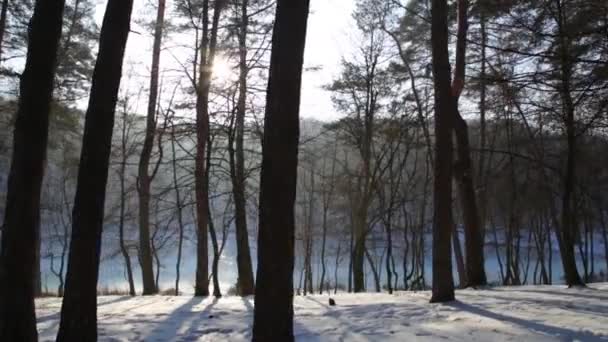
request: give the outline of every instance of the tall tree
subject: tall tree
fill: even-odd
[[[209,214],[208,210],[209,192],[208,178],[206,176],[206,152],[210,126],[209,111],[209,99],[214,59],[215,59],[220,15],[225,4],[225,0],[215,0],[211,26],[209,30],[209,0],[204,0],[203,4],[202,15],[203,32],[201,37],[198,76],[196,110],[196,124],[197,138],[195,164],[195,186],[197,229],[197,263],[195,281],[195,296],[209,296],[208,287],[209,283],[208,270],[208,230]]]
[[[35,5],[34,13],[29,25],[29,44],[25,68],[21,77],[19,101],[14,130],[12,160],[8,181],[6,202],[0,254],[0,341],[37,341],[37,336],[34,300],[37,249],[36,245],[40,231],[40,204],[41,192],[48,139],[49,118],[53,89],[53,85],[65,0],[38,0]]]
[[[156,174],[158,167],[150,175],[149,167],[153,147],[156,128],[156,119],[158,95],[161,46],[164,26],[165,8],[165,0],[158,0],[157,12],[157,16],[155,24],[154,39],[152,54],[152,62],[147,112],[145,136],[139,163],[137,188],[139,200],[139,257],[142,273],[143,295],[157,294],[158,290],[154,284],[154,274],[150,242],[150,199],[151,183]]]
[[[455,72],[452,87],[452,103],[455,116],[453,126],[457,144],[457,162],[454,171],[454,176],[458,184],[458,190],[462,204],[462,208],[465,225],[465,250],[466,284],[460,286],[479,286],[487,283],[484,265],[483,240],[473,178],[474,177],[470,151],[470,146],[468,134],[468,126],[458,109],[458,101],[465,84],[465,70],[466,46],[468,27],[468,0],[458,0],[457,19],[458,23]]]
[[[109,0],[104,17],[101,31],[98,56],[94,71],[88,107],[85,118],[85,124],[73,213],[73,224],[66,282],[57,341],[97,341],[97,283],[101,248],[105,198],[115,112],[122,71],[123,59],[129,31],[133,0]]]
[[[433,278],[431,302],[444,302],[454,300],[454,284],[452,272],[452,261],[451,236],[453,229],[452,204],[452,175],[453,171],[452,158],[453,149],[452,134],[452,128],[455,115],[454,99],[451,92],[451,74],[448,47],[448,11],[447,0],[433,0],[431,12],[432,20],[431,31],[433,80],[435,92],[435,132],[436,136],[435,147],[434,182],[433,253]]]
[[[299,112],[301,83],[309,4],[309,0],[278,0],[273,33],[269,80],[265,113],[261,177],[258,249],[258,264],[256,282],[256,300],[254,312],[253,341],[293,341],[293,279],[294,257],[294,207],[296,194],[299,133]]]
[[[248,89],[247,79],[249,70],[247,58],[248,53],[247,44],[247,35],[249,27],[248,0],[242,0],[240,4],[240,24],[238,37],[239,55],[239,90],[237,106],[235,116],[234,149],[231,138],[229,149],[230,147],[231,176],[235,209],[235,220],[238,276],[237,285],[237,290],[242,297],[254,294],[254,279],[249,244],[249,236],[247,226],[246,199],[246,188],[244,142],[246,106],[247,93]]]

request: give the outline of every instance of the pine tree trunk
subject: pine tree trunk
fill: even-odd
[[[180,272],[182,255],[184,235],[183,210],[179,185],[178,181],[177,170],[176,148],[175,147],[176,144],[175,139],[175,123],[173,123],[171,130],[172,163],[173,179],[173,185],[175,193],[176,201],[176,206],[179,232],[176,265],[175,294],[177,297],[179,294]]]
[[[354,238],[354,245],[352,265],[353,279],[353,291],[356,293],[366,291],[364,272],[365,247],[367,224],[367,206],[363,205],[360,206],[355,214],[354,231],[355,229]]]
[[[157,16],[155,26],[153,50],[152,51],[152,62],[147,113],[145,136],[139,163],[138,174],[139,222],[139,248],[141,269],[142,273],[143,295],[151,295],[159,292],[154,283],[154,274],[150,244],[150,225],[149,218],[150,214],[149,210],[150,202],[151,183],[154,175],[149,174],[149,167],[154,141],[156,126],[156,112],[158,96],[160,56],[162,39],[164,26],[165,4],[165,0],[158,0]]]
[[[239,295],[244,296],[253,295],[255,286],[249,243],[249,236],[247,226],[246,199],[245,191],[246,187],[244,147],[244,134],[246,107],[248,66],[247,63],[247,32],[249,24],[248,9],[248,0],[242,0],[241,5],[241,25],[239,35],[239,91],[235,124],[235,143],[236,147],[234,152],[232,177],[234,202],[235,206],[235,218],[237,257],[238,281],[237,287]]]
[[[470,146],[468,135],[468,126],[458,110],[458,100],[465,83],[466,38],[468,29],[468,0],[458,0],[458,24],[455,74],[452,89],[454,112],[453,126],[456,137],[458,157],[457,167],[455,169],[454,176],[458,183],[458,191],[460,196],[465,224],[466,274],[467,283],[461,285],[461,287],[486,285],[487,282],[484,267],[483,240],[473,178],[474,176],[471,159]]]
[[[124,259],[128,283],[129,283],[129,295],[134,296],[136,295],[130,254],[126,245],[124,234],[127,195],[126,188],[126,166],[128,158],[127,151],[127,118],[126,107],[122,119],[122,125],[121,148],[122,158],[119,172],[120,184],[120,192],[119,233],[119,241],[121,253]]]
[[[0,341],[37,341],[37,335],[34,296],[36,290],[37,254],[40,230],[40,201],[48,137],[49,118],[58,46],[61,33],[63,11],[65,2],[61,0],[38,0],[29,27],[29,44],[25,68],[21,78],[19,99],[13,138],[13,152],[7,188],[4,223],[2,227],[2,238],[0,252]]]
[[[567,143],[567,157],[565,174],[563,179],[564,189],[562,200],[562,214],[561,231],[557,234],[561,234],[560,250],[566,283],[570,286],[579,286],[585,285],[577,270],[574,246],[575,248],[575,237],[578,232],[578,226],[576,210],[575,190],[576,174],[576,151],[577,145],[576,136],[575,107],[571,92],[571,86],[572,62],[570,61],[569,44],[565,28],[565,14],[562,7],[558,1],[558,20],[559,40],[560,62],[560,78],[561,76],[560,93],[564,113]]]
[[[204,0],[203,5],[203,32],[201,40],[200,51],[199,81],[197,87],[196,119],[197,139],[195,163],[195,186],[197,229],[197,261],[195,281],[195,296],[209,296],[208,261],[208,228],[209,214],[208,209],[209,185],[205,176],[206,172],[206,153],[210,122],[209,115],[209,97],[212,74],[212,68],[216,51],[217,37],[220,15],[224,5],[224,0],[216,0],[210,33],[208,28],[209,20],[209,0]]]
[[[431,302],[444,302],[454,300],[454,285],[452,271],[452,261],[451,236],[453,228],[452,207],[452,166],[453,156],[452,128],[455,115],[450,83],[450,68],[448,48],[448,30],[447,17],[448,9],[446,0],[432,0],[432,27],[431,31],[432,49],[433,78],[435,91],[435,132],[436,136],[434,182],[433,255],[433,281]]]
[[[123,60],[130,24],[133,0],[109,0],[101,29],[99,51],[94,72],[86,117],[73,212],[72,234],[61,317],[57,341],[61,342],[72,341],[97,341],[97,296],[96,292],[101,248],[105,198],[112,139],[115,109],[122,71]]]
[[[252,341],[294,341],[293,326],[293,285],[295,220],[294,207],[296,194],[299,134],[299,110],[304,51],[309,4],[309,0],[278,0],[277,5],[273,36],[264,131],[260,194],[260,213],[258,247],[258,261],[253,333]]]

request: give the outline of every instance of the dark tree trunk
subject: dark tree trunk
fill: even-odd
[[[255,286],[249,243],[249,238],[247,226],[246,199],[245,191],[246,187],[244,147],[244,132],[246,108],[248,67],[247,62],[247,32],[249,24],[248,9],[248,0],[242,0],[241,5],[241,25],[239,35],[239,91],[235,124],[235,139],[234,164],[232,172],[233,193],[235,208],[235,218],[237,257],[238,280],[237,287],[239,295],[244,296],[253,295]]]
[[[37,254],[40,230],[40,201],[48,137],[49,114],[52,95],[57,53],[61,31],[64,0],[38,0],[29,27],[29,44],[25,68],[21,77],[20,94],[13,138],[13,151],[10,171],[8,179],[5,212],[0,253],[0,341],[36,341],[37,337],[34,296],[36,290]]]
[[[180,273],[182,254],[184,235],[183,210],[180,191],[178,180],[177,171],[177,160],[175,144],[176,145],[175,138],[176,140],[175,131],[175,123],[173,123],[171,130],[171,137],[172,159],[173,183],[176,200],[176,205],[178,224],[179,233],[178,240],[178,245],[176,265],[175,294],[176,296],[179,295],[179,291]]]
[[[559,35],[560,67],[561,84],[559,89],[564,110],[563,116],[566,130],[567,146],[567,157],[565,174],[563,179],[564,185],[564,190],[562,200],[562,207],[561,228],[558,234],[561,234],[561,239],[558,239],[566,283],[570,286],[578,286],[585,285],[577,270],[574,247],[575,247],[575,237],[578,232],[578,226],[576,208],[575,191],[576,173],[577,137],[575,117],[575,107],[571,92],[571,76],[573,67],[570,59],[569,44],[565,27],[566,15],[568,14],[562,12],[562,7],[558,1],[557,14]]]
[[[294,258],[294,234],[295,228],[294,207],[296,194],[299,134],[299,114],[301,81],[309,4],[309,0],[278,0],[274,27],[264,131],[260,194],[260,213],[258,245],[258,261],[253,333],[253,341],[293,341],[293,280]]]
[[[487,282],[484,267],[483,240],[473,178],[474,177],[470,153],[470,145],[468,135],[468,126],[458,110],[458,100],[465,83],[466,38],[468,29],[468,22],[467,18],[468,0],[458,0],[458,24],[455,74],[452,89],[454,112],[453,126],[456,137],[458,157],[457,167],[455,169],[454,176],[458,183],[458,190],[461,202],[465,226],[465,252],[466,282],[460,287],[486,285]]]
[[[135,296],[136,294],[132,269],[131,258],[126,245],[124,235],[127,194],[125,185],[126,181],[126,169],[128,157],[127,152],[127,141],[128,137],[127,124],[127,114],[126,107],[123,113],[121,136],[121,150],[122,158],[119,171],[120,185],[120,207],[119,228],[119,241],[121,253],[125,261],[125,265],[129,287],[129,296]]]
[[[211,215],[211,209],[210,204],[208,199],[207,202],[208,226],[212,244],[213,251],[212,270],[212,279],[214,288],[213,292],[213,296],[217,298],[221,298],[221,291],[219,283],[219,269],[220,249],[216,232],[212,216]],[[205,183],[209,185],[210,174],[212,145],[213,143],[212,139],[209,139],[207,145],[208,147],[206,152]]]
[[[450,69],[448,47],[447,0],[432,0],[432,58],[435,94],[435,128],[436,140],[435,144],[434,197],[433,242],[433,281],[431,302],[444,302],[454,300],[454,285],[452,271],[452,263],[451,236],[453,228],[452,207],[452,174],[453,170],[452,159],[453,148],[452,135],[452,125],[455,115],[450,83]]]
[[[216,0],[210,33],[208,28],[209,20],[209,0],[204,0],[203,5],[203,31],[200,48],[200,54],[199,81],[197,87],[196,122],[197,138],[195,166],[195,186],[197,229],[197,261],[195,281],[195,296],[209,296],[208,261],[208,223],[209,219],[208,204],[208,183],[206,177],[206,153],[210,122],[209,115],[209,97],[212,73],[212,66],[214,61],[220,15],[224,4],[224,0]]]
[[[150,244],[150,227],[149,212],[151,189],[151,183],[155,174],[150,175],[149,168],[156,127],[156,112],[158,96],[159,78],[159,71],[161,47],[164,26],[165,4],[165,0],[158,0],[157,16],[155,26],[153,50],[152,51],[152,62],[147,113],[145,136],[139,163],[138,174],[138,182],[137,187],[139,199],[139,256],[142,275],[143,295],[151,295],[159,292],[154,283],[154,274]]]
[[[122,71],[123,60],[130,24],[133,0],[109,0],[101,29],[98,57],[93,75],[92,85],[86,117],[76,192],[73,211],[73,224],[65,291],[61,313],[61,318],[57,341],[97,341],[97,300],[96,292],[101,248],[105,198],[115,110]]]

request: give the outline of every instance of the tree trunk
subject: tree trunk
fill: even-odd
[[[467,275],[465,271],[465,265],[462,253],[462,249],[461,247],[460,240],[457,228],[454,224],[453,239],[454,253],[456,260],[457,269],[459,277],[459,287],[462,288],[466,287],[467,281]]]
[[[179,186],[178,182],[177,171],[176,149],[175,146],[175,123],[173,123],[171,133],[172,162],[173,178],[173,183],[176,199],[177,214],[179,234],[178,239],[178,245],[176,265],[175,293],[176,296],[179,295],[180,269],[181,264],[184,234],[183,211]]]
[[[29,44],[25,68],[21,78],[19,99],[13,138],[13,150],[10,171],[8,179],[5,212],[0,253],[0,341],[37,341],[36,320],[34,302],[36,271],[37,245],[40,232],[40,201],[48,137],[49,116],[53,90],[53,84],[58,46],[61,33],[64,0],[38,0],[29,27]]]
[[[121,148],[122,158],[119,172],[120,184],[120,195],[119,240],[121,253],[125,261],[126,272],[129,285],[129,296],[135,296],[136,294],[133,276],[131,260],[125,241],[124,236],[125,216],[127,195],[125,187],[126,167],[128,157],[127,154],[127,148],[126,144],[128,139],[127,132],[127,115],[126,108],[123,113],[122,124]]]
[[[466,274],[467,283],[461,285],[461,287],[486,285],[487,282],[484,267],[483,236],[481,232],[480,221],[473,179],[474,176],[470,153],[470,145],[468,135],[468,126],[458,110],[458,100],[464,86],[465,77],[466,40],[468,25],[467,17],[468,5],[468,0],[458,0],[458,24],[455,74],[452,89],[454,112],[453,126],[457,142],[458,162],[453,175],[458,182],[458,191],[460,196],[465,224]]]
[[[447,0],[432,0],[432,58],[435,94],[435,132],[436,136],[434,178],[434,192],[433,247],[433,281],[431,302],[445,302],[454,300],[454,285],[452,271],[451,235],[453,230],[452,205],[452,188],[453,156],[452,128],[455,114],[450,84],[450,70],[448,46]]]
[[[294,208],[296,194],[299,134],[299,118],[300,96],[304,51],[309,4],[309,0],[278,0],[273,33],[263,144],[260,195],[260,213],[258,247],[258,262],[256,288],[256,299],[252,341],[294,341],[293,326],[293,286],[295,217]]]
[[[365,248],[367,224],[367,206],[360,206],[354,216],[355,216],[354,229],[354,246],[352,262],[353,284],[353,289],[355,293],[366,291],[364,272]]]
[[[231,155],[231,169],[234,201],[235,205],[235,219],[237,258],[237,267],[238,273],[237,288],[239,295],[244,296],[252,295],[255,288],[249,242],[249,238],[247,226],[246,199],[245,191],[246,187],[244,145],[244,132],[246,108],[248,67],[247,60],[247,31],[249,26],[248,5],[248,0],[241,0],[241,23],[238,40],[239,40],[239,91],[236,114],[235,125],[235,149]]]
[[[149,174],[149,167],[154,141],[156,126],[156,111],[158,99],[159,73],[161,46],[164,26],[165,4],[165,0],[158,0],[157,16],[155,25],[154,40],[152,54],[152,61],[147,112],[145,136],[139,163],[138,172],[138,182],[137,186],[139,202],[139,248],[141,269],[142,275],[143,295],[151,295],[159,292],[154,283],[154,274],[150,244],[150,229],[149,212],[151,189],[151,185],[154,175]]]
[[[212,278],[214,287],[213,294],[214,297],[219,298],[221,297],[221,290],[219,284],[219,268],[220,250],[216,232],[212,216],[211,215],[211,209],[210,204],[208,199],[207,202],[208,226],[212,244],[213,251],[212,270]],[[213,141],[209,138],[207,145],[208,147],[206,152],[205,183],[209,184],[210,175],[211,159],[211,154]]]
[[[206,172],[206,153],[210,122],[209,117],[209,96],[212,74],[212,70],[217,42],[217,34],[220,16],[224,4],[224,0],[216,0],[212,22],[211,33],[208,32],[209,14],[209,0],[204,0],[203,5],[203,31],[200,48],[199,82],[197,88],[196,121],[197,139],[195,164],[195,185],[197,228],[197,261],[195,283],[195,296],[209,296],[208,259],[208,223],[209,219],[208,204],[208,183],[205,176]]]
[[[101,29],[99,51],[94,72],[88,107],[85,118],[85,124],[76,192],[73,211],[73,223],[65,291],[61,313],[61,318],[57,341],[97,341],[97,296],[96,291],[101,249],[104,206],[116,102],[121,78],[123,60],[130,24],[133,0],[109,0]]]
[[[572,62],[570,61],[569,44],[564,29],[565,13],[562,13],[562,8],[558,3],[558,21],[560,57],[560,74],[561,78],[560,93],[563,107],[565,112],[564,114],[567,139],[567,157],[565,174],[563,179],[564,187],[562,201],[562,207],[561,228],[558,234],[561,234],[560,244],[561,257],[565,275],[565,279],[568,286],[578,286],[585,285],[577,270],[574,248],[575,242],[574,236],[578,233],[578,226],[576,210],[575,190],[576,174],[576,143],[575,113],[574,104],[571,93],[571,84]]]

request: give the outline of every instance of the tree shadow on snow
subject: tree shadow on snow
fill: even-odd
[[[130,300],[131,299],[135,297],[126,296],[122,296],[114,299],[102,302],[98,302],[97,306],[98,308],[102,306]],[[37,321],[37,323],[41,323],[52,320],[57,320],[60,318],[60,314],[61,306],[58,311],[55,313],[44,316],[38,316]]]
[[[153,342],[154,341],[163,342],[176,339],[176,338],[180,337],[179,341],[193,341],[187,337],[191,334],[194,327],[200,326],[201,321],[205,320],[210,310],[217,302],[217,298],[214,298],[212,302],[208,304],[201,310],[192,310],[198,305],[205,301],[207,298],[197,297],[192,297],[192,298],[169,314],[164,321],[156,323],[156,327],[146,335],[146,337],[140,340]],[[190,328],[183,334],[177,333],[186,322],[190,324]],[[193,316],[196,318],[190,322],[189,322],[189,318]]]
[[[567,296],[584,299],[594,299],[604,301],[608,301],[608,292],[606,291],[589,288],[583,289],[585,290],[578,289],[571,291],[573,289],[560,289],[559,291],[543,290],[531,289],[524,292],[530,292],[555,296]],[[599,294],[606,294],[604,295],[597,295]]]
[[[569,300],[564,300],[563,292],[555,292],[539,290],[528,290],[525,292],[533,292],[547,295],[553,295],[550,297],[536,297],[532,298],[528,297],[515,297],[511,296],[507,293],[499,292],[489,294],[483,294],[484,297],[489,297],[505,301],[512,302],[516,301],[526,304],[533,304],[545,307],[549,306],[550,307],[560,309],[574,313],[578,313],[602,316],[608,314],[608,305],[603,305],[608,299],[608,297],[600,297],[596,298],[580,295],[573,294],[577,298],[591,299],[594,304],[587,302],[581,302]],[[466,296],[471,294],[462,293]],[[533,296],[535,294],[529,294]]]
[[[598,335],[585,331],[578,331],[565,328],[552,326],[537,322],[532,320],[528,320],[506,315],[493,312],[483,308],[458,301],[446,304],[460,310],[466,311],[473,314],[500,321],[500,322],[518,325],[534,332],[549,335],[563,341],[571,341],[576,340],[592,342],[595,341],[606,341],[607,336],[603,335]]]

